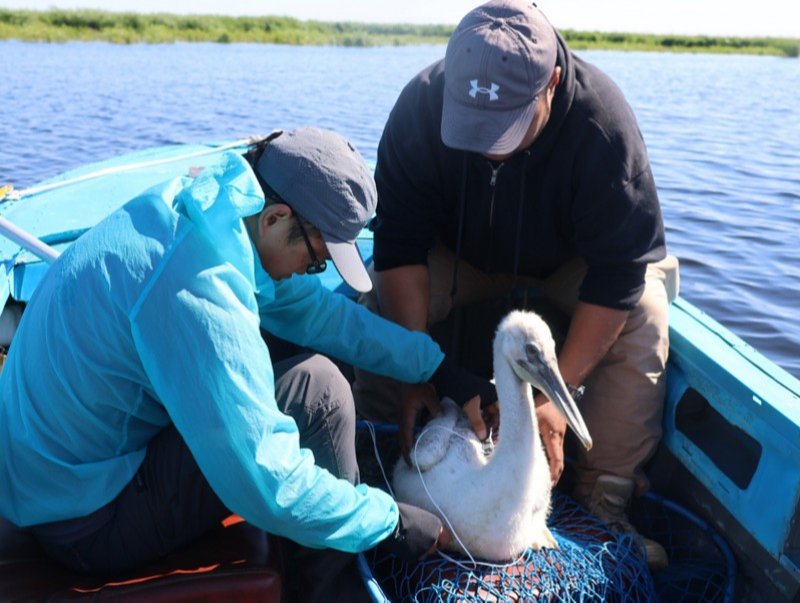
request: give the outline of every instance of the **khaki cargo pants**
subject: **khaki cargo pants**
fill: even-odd
[[[642,492],[649,486],[641,468],[653,454],[660,439],[665,386],[665,369],[668,353],[668,303],[677,296],[679,283],[677,259],[671,256],[648,267],[644,294],[631,312],[621,335],[585,382],[586,390],[579,406],[595,443],[589,453],[578,446],[575,495],[582,498],[588,496],[598,475],[611,474],[636,480],[638,492]],[[354,396],[357,410],[363,417],[377,421],[399,422],[399,385],[393,380],[357,369]],[[545,280],[521,279],[520,286],[536,287],[563,312],[570,316],[578,300],[578,291],[586,271],[585,262],[574,259]],[[459,264],[455,305],[466,305],[501,296],[510,290],[513,279],[511,275],[493,275],[482,272],[462,260]],[[428,326],[433,325],[445,319],[451,309],[450,288],[455,257],[451,251],[439,244],[428,257],[431,287]],[[375,287],[358,301],[380,315],[376,293]]]

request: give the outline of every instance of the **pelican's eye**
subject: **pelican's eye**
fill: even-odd
[[[534,361],[538,361],[542,356],[541,350],[532,343],[528,342],[525,346],[525,353],[529,360]]]

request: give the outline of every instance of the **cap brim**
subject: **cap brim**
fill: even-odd
[[[342,278],[350,287],[359,292],[369,292],[372,288],[372,283],[359,251],[355,243],[330,241],[323,235],[327,248],[333,262]]]
[[[445,88],[443,103],[443,109],[441,125],[441,137],[445,145],[455,149],[471,151],[483,154],[509,154],[517,149],[528,131],[532,122],[537,103],[537,97],[528,104],[513,110],[501,111],[465,105],[453,98]]]

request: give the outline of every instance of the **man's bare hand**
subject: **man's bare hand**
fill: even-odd
[[[552,485],[556,484],[559,480],[564,468],[564,455],[563,446],[566,428],[566,420],[547,397],[540,393],[535,396],[536,413],[542,441],[545,447],[549,463]]]
[[[401,421],[399,435],[402,455],[408,465],[411,466],[410,453],[414,439],[414,431],[419,413],[426,407],[432,417],[440,416],[441,412],[441,405],[434,387],[427,383],[406,385],[401,399]]]
[[[436,542],[426,553],[424,557],[427,557],[433,554],[439,549],[446,549],[449,545],[452,539],[452,537],[450,533],[446,527],[442,526],[439,536]]]
[[[487,428],[496,432],[499,429],[500,421],[499,404],[496,402],[483,408],[483,419]]]
[[[476,436],[482,441],[486,438],[488,434],[487,427],[484,421],[481,409],[481,401],[480,396],[475,396],[464,405],[463,410],[467,416],[471,427]]]

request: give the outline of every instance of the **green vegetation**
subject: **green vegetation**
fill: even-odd
[[[96,10],[61,10],[35,11],[0,9],[0,39],[15,39],[31,41],[61,42],[71,40],[123,43],[168,43],[182,41],[231,43],[240,42],[303,45],[371,46],[408,44],[445,43],[453,28],[447,26],[425,25],[371,25],[345,22],[335,23],[304,21],[286,17],[241,17],[157,14],[114,13]]]
[[[800,54],[800,39],[782,38],[746,38],[715,36],[691,36],[588,32],[579,32],[571,30],[562,30],[562,33],[572,49],[605,49],[659,51],[727,53],[773,55],[797,58]]]
[[[62,42],[72,40],[120,43],[169,43],[178,41],[232,43],[240,42],[309,45],[367,46],[421,44],[444,44],[454,28],[444,25],[385,25],[348,22],[331,23],[314,21],[303,21],[286,17],[228,17],[224,16],[118,13],[95,10],[67,10],[53,9],[46,11],[0,9],[0,39],[14,39],[30,41]],[[643,34],[584,32],[563,29],[562,33],[572,48],[763,54],[796,57],[800,56],[800,39],[715,37],[711,36],[670,36]]]

